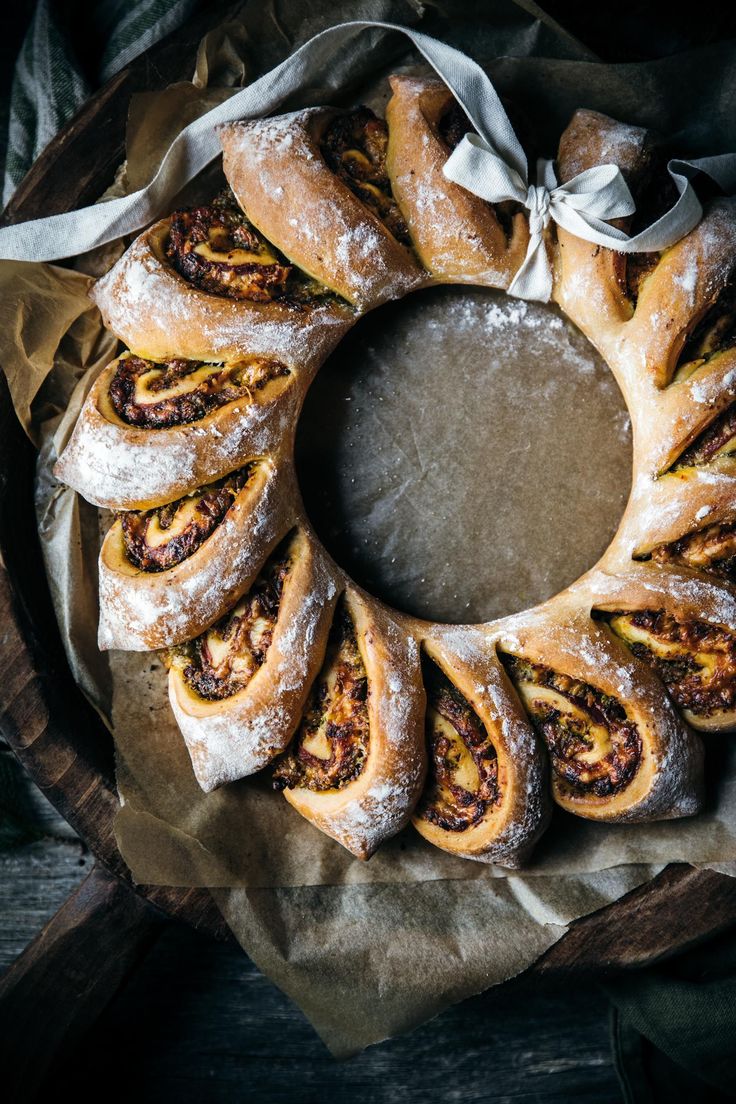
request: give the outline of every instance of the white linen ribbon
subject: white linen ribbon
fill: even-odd
[[[216,127],[227,122],[270,115],[288,99],[323,82],[325,72],[341,74],[354,55],[339,52],[366,30],[388,30],[404,34],[431,65],[461,104],[477,134],[466,136],[448,160],[446,168],[456,182],[493,202],[500,202],[499,195],[520,200],[529,210],[533,235],[524,264],[512,283],[513,293],[528,298],[549,298],[551,278],[542,236],[550,219],[588,240],[627,252],[663,249],[688,232],[699,219],[702,210],[688,179],[701,168],[727,189],[736,187],[736,156],[709,157],[700,162],[669,162],[680,196],[674,207],[634,239],[604,223],[633,202],[617,169],[608,165],[583,173],[563,186],[555,185],[550,166],[546,167],[542,184],[528,185],[526,157],[489,77],[475,61],[454,48],[424,34],[396,24],[367,20],[342,23],[315,35],[280,64],[184,128],[172,142],[150,184],[129,195],[77,210],[0,228],[0,259],[51,261],[76,255],[141,229],[166,212],[178,191],[221,153]]]
[[[490,144],[477,134],[466,134],[446,162],[442,172],[449,179],[491,203],[514,200],[529,210],[530,237],[525,258],[508,288],[508,293],[524,299],[548,301],[552,292],[552,272],[545,244],[545,230],[551,220],[578,237],[620,252],[644,252],[664,249],[689,232],[702,217],[702,208],[686,173],[699,171],[699,164],[671,160],[667,166],[679,193],[676,203],[661,218],[633,237],[604,221],[628,216],[634,213],[636,206],[619,168],[612,164],[596,166],[582,172],[564,184],[557,184],[552,160],[539,160],[537,168],[537,185],[528,185],[523,150],[515,151],[513,166],[497,154]]]

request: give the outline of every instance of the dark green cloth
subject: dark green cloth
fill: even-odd
[[[626,1104],[718,1104],[722,1101],[736,1101],[736,928],[666,963],[607,980],[602,986],[611,1000],[611,1022],[613,1055]]]

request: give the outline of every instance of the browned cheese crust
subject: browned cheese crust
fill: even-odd
[[[337,612],[330,634],[324,666],[310,694],[303,720],[292,746],[274,770],[274,789],[301,787],[315,791],[338,790],[352,782],[360,775],[367,758],[370,738],[367,701],[368,695],[368,682],[364,664],[358,646],[355,628],[345,607]]]
[[[362,107],[348,114],[337,116],[325,131],[319,146],[328,166],[382,222],[393,236],[403,244],[411,247],[412,243],[406,223],[392,194],[391,184],[386,167],[386,156],[388,144],[388,129],[386,123],[380,119],[367,107]]]
[[[613,613],[610,618],[611,627],[636,655],[649,665],[663,682],[676,704],[696,717],[708,718],[733,710],[736,705],[736,636],[723,628],[697,619],[682,620],[663,610],[639,610],[632,613]]]
[[[133,565],[143,571],[163,571],[186,559],[199,548],[221,522],[250,477],[253,466],[247,466],[176,501],[152,510],[121,512],[119,516],[121,521],[125,554]]]
[[[427,696],[426,733],[428,747],[429,779],[416,813],[446,831],[462,832],[482,821],[492,807],[500,803],[497,753],[489,734],[466,698],[431,661],[425,660],[424,679]]]
[[[207,631],[187,644],[171,650],[168,665],[177,665],[190,688],[204,700],[215,701],[227,699],[246,687],[256,672],[264,663],[271,643],[279,612],[284,584],[292,564],[288,552],[280,549],[266,564],[251,588],[235,607]]]
[[[530,718],[548,747],[554,772],[575,790],[606,798],[626,787],[636,774],[642,756],[642,742],[636,724],[629,719],[621,702],[579,679],[572,678],[541,664],[506,655],[503,659],[505,667],[519,691]]]
[[[264,388],[271,381],[289,374],[289,370],[277,361],[256,357],[244,362],[225,366],[178,359],[158,363],[131,354],[120,359],[109,386],[110,402],[116,414],[129,425],[148,429],[165,428],[192,423],[201,419],[211,412],[234,401],[243,399]]]

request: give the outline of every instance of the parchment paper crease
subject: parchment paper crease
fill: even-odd
[[[731,874],[736,864],[736,748],[726,740],[708,742],[708,810],[694,820],[633,827],[594,825],[559,812],[523,876],[448,857],[407,831],[363,865],[305,822],[258,777],[204,796],[197,786],[167,703],[163,667],[156,655],[99,654],[96,648],[96,550],[108,520],[53,481],[49,471],[92,381],[116,348],[86,300],[89,277],[105,270],[126,243],[77,260],[78,273],[45,265],[0,264],[0,356],[19,416],[40,448],[37,490],[39,525],[53,596],[73,673],[114,732],[122,807],[116,823],[117,843],[137,882],[209,886],[238,939],[260,967],[301,1005],[333,1052],[343,1055],[416,1024],[448,1004],[520,972],[561,936],[573,919],[613,901],[674,860],[711,864]],[[568,583],[600,554],[615,527],[628,489],[630,446],[627,414],[609,372],[582,338],[553,308],[515,302],[489,292],[441,288],[363,320],[319,376],[299,430],[299,468],[308,507],[321,534],[346,568],[374,592],[412,612],[456,620],[484,619],[539,600]],[[650,64],[604,66],[551,21],[537,20],[508,0],[483,5],[387,3],[292,3],[277,17],[274,5],[244,5],[240,20],[212,32],[201,45],[193,83],[134,98],[129,118],[128,161],[110,194],[141,186],[178,128],[228,94],[228,87],[269,68],[317,30],[347,18],[375,18],[415,24],[486,61],[509,53],[488,66],[499,88],[528,114],[532,141],[549,155],[575,106],[588,106],[674,133],[680,155],[736,149],[735,50],[729,44]],[[354,57],[349,77],[328,72],[310,102],[386,102],[386,73],[419,64],[391,37]],[[475,472],[472,447],[479,435],[494,436],[493,470]],[[208,197],[220,184],[215,171],[181,198]]]

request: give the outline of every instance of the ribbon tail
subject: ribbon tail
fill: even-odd
[[[551,298],[553,283],[552,271],[549,261],[543,236],[539,234],[531,236],[524,261],[516,273],[507,290],[509,295],[531,301],[548,302]]]

